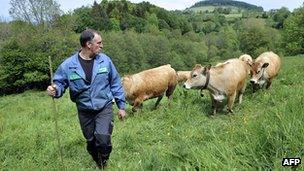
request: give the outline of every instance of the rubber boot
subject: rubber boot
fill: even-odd
[[[105,168],[107,164],[107,162],[109,158],[110,154],[112,150],[112,146],[110,145],[108,146],[102,146],[99,148],[98,149],[98,163],[102,166],[100,167]]]
[[[99,160],[98,153],[98,149],[96,148],[94,140],[92,141],[87,141],[87,149],[88,153],[92,156],[92,158],[100,169],[101,166]]]

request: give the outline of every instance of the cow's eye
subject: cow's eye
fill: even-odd
[[[260,72],[260,70],[258,70],[257,73],[258,75]]]
[[[192,76],[193,78],[197,77],[197,74],[193,74]]]

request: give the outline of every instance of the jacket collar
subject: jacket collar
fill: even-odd
[[[73,70],[81,77],[85,80],[85,74],[83,69],[78,58],[79,52],[75,54],[71,57],[71,66],[70,64],[69,69]],[[92,83],[93,81],[96,76],[101,63],[104,62],[103,55],[102,53],[98,54],[97,54],[94,59],[91,59],[95,61],[94,62],[92,74]]]
[[[101,64],[102,63],[104,62],[103,55],[104,54],[99,54],[95,56],[94,61],[93,69],[92,74],[92,82],[93,82],[97,74]]]

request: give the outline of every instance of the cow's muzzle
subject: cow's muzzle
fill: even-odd
[[[254,80],[250,80],[250,82],[253,86],[254,85],[258,83]]]
[[[191,89],[191,87],[185,83],[183,84],[183,88],[187,89]]]

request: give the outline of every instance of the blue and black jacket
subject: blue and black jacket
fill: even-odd
[[[55,98],[60,98],[69,86],[70,95],[70,99],[77,104],[78,109],[83,110],[99,110],[111,103],[114,98],[119,109],[125,109],[125,97],[119,74],[118,73],[110,58],[102,53],[98,54],[94,59],[94,63],[93,67],[91,84],[86,84],[85,75],[84,71],[79,61],[78,57],[78,53],[77,53],[67,59],[61,64],[57,70],[54,75],[53,81],[56,86],[56,93]]]

